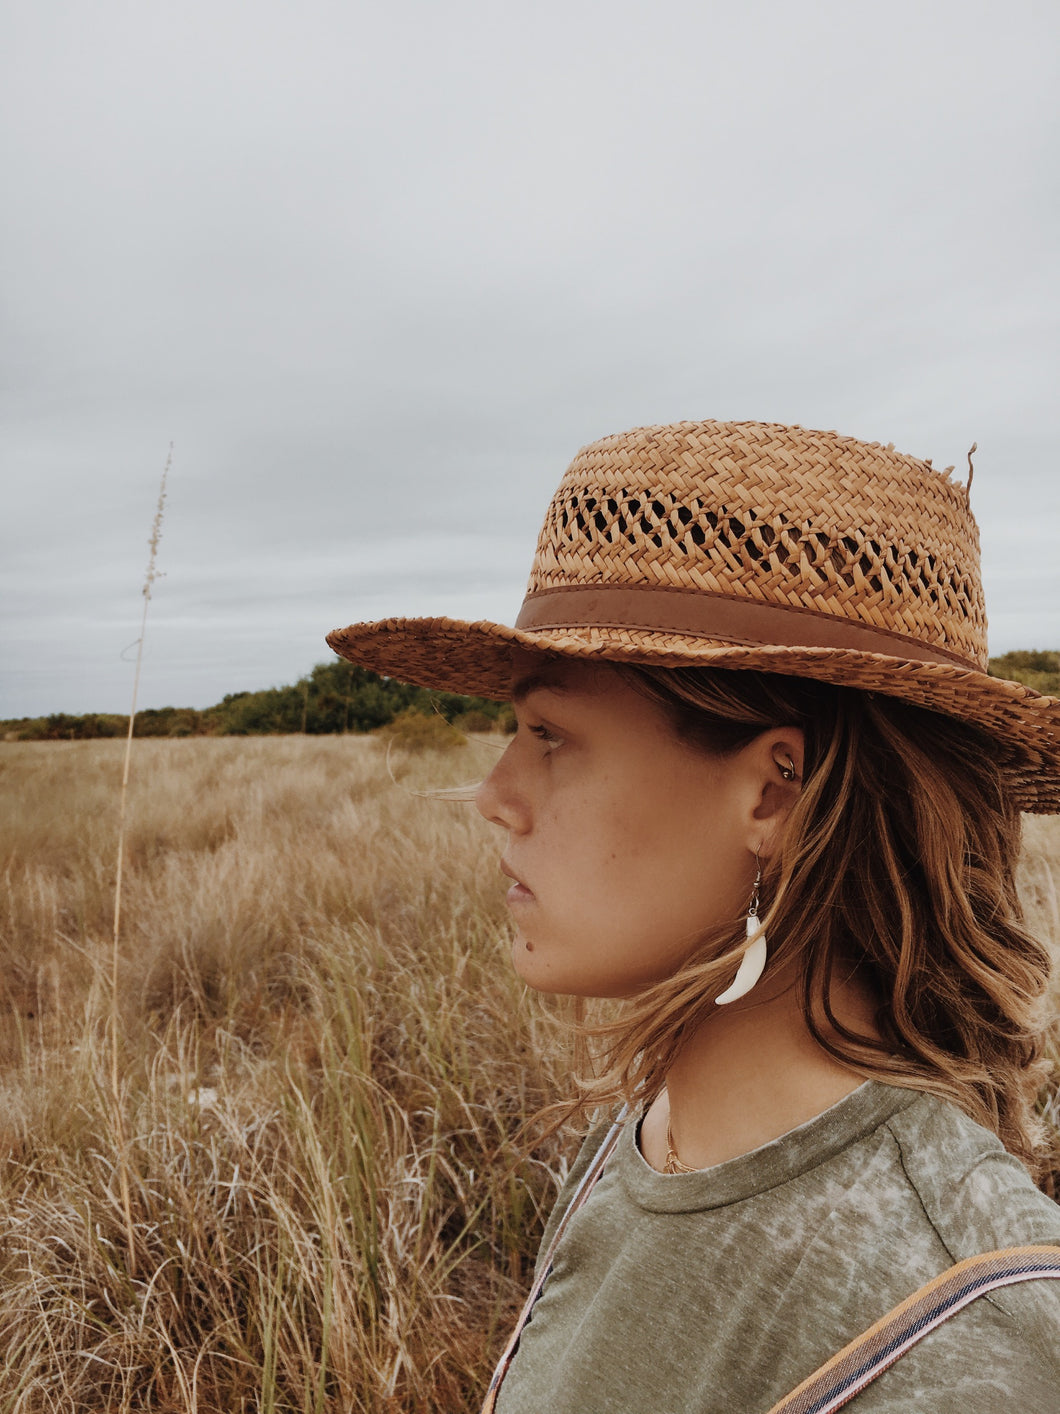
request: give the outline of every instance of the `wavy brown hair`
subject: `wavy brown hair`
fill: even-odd
[[[942,1095],[989,1129],[1042,1181],[1055,1162],[1055,1146],[1035,1106],[1047,1078],[1049,951],[1024,930],[1014,876],[1020,841],[1020,818],[1007,796],[996,746],[979,731],[961,722],[886,696],[809,680],[745,670],[611,666],[664,710],[677,737],[713,755],[734,753],[766,729],[795,725],[806,738],[803,786],[764,882],[764,915],[774,966],[796,961],[801,1004],[811,1032],[825,1050],[863,1076]],[[705,935],[678,973],[622,1004],[618,1018],[581,1027],[604,1048],[594,1073],[583,1067],[576,1109],[584,1113],[604,1103],[656,1095],[684,1039],[708,1018],[744,944],[742,918],[729,929]],[[877,1000],[878,1039],[849,1030],[832,1012],[831,987],[838,968],[867,982]]]

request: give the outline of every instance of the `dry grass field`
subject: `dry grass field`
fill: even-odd
[[[520,1158],[512,1142],[522,1121],[563,1090],[559,1026],[510,973],[497,837],[470,805],[415,797],[410,788],[467,781],[486,771],[502,741],[397,760],[402,789],[391,783],[379,743],[366,737],[146,740],[134,746],[118,995],[119,1095],[110,1074],[110,941],[121,742],[11,743],[0,746],[0,852],[4,882],[0,939],[0,1411],[329,1411],[474,1411],[495,1352],[520,1299],[541,1226],[570,1152],[556,1139]],[[1029,821],[1021,884],[1032,924],[1060,944],[1060,820]]]

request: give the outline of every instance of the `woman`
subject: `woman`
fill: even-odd
[[[1060,702],[988,676],[977,537],[966,488],[892,448],[790,426],[708,422],[639,429],[583,448],[551,501],[516,628],[429,619],[355,625],[328,638],[350,660],[412,682],[515,700],[518,733],[476,796],[480,810],[504,831],[515,969],[541,991],[627,998],[602,1074],[581,1079],[582,1105],[628,1108],[591,1129],[549,1224],[529,1309],[490,1389],[498,1411],[766,1411],[904,1298],[935,1279],[930,1335],[851,1374],[831,1403],[806,1398],[800,1408],[899,1411],[1055,1410],[1060,1402],[1060,1280],[1060,1209],[1033,1184],[1051,1158],[1033,1102],[1043,1080],[1050,957],[1021,927],[1013,878],[1021,810],[1060,811]],[[938,1291],[955,1288],[947,1270],[986,1251],[1034,1246],[1036,1267],[991,1268],[999,1284],[942,1322]]]

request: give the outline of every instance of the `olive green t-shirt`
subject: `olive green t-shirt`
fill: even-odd
[[[636,1146],[636,1124],[629,1123],[586,1205],[573,1216],[500,1393],[496,1414],[761,1414],[909,1294],[959,1260],[999,1247],[1060,1243],[1060,1208],[1034,1186],[1022,1165],[990,1134],[949,1103],[922,1093],[869,1081],[827,1111],[779,1139],[734,1160],[688,1175],[662,1175],[648,1165]],[[930,1334],[846,1406],[857,1414],[1001,1414],[1060,1414],[1060,1281],[1039,1279],[984,1295]],[[556,1206],[542,1247],[607,1129],[603,1124],[589,1135]]]

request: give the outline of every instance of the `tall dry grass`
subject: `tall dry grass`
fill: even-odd
[[[365,738],[275,738],[138,743],[127,827],[119,997],[122,1111],[114,1116],[106,1039],[119,743],[8,744],[0,757],[4,1029],[0,1046],[0,1410],[459,1410],[475,1408],[496,1346],[519,1301],[543,1215],[564,1169],[555,1141],[510,1175],[519,1123],[556,1092],[545,1019],[534,1013],[508,965],[496,843],[471,806],[417,799],[392,786],[378,744]],[[487,769],[492,749],[475,746],[403,764],[411,784],[447,784]],[[120,1182],[122,1152],[128,1153],[135,1250],[128,1254]]]
[[[546,1209],[565,1168],[559,1140],[538,1148],[513,1174],[513,1137],[523,1120],[564,1089],[556,1028],[511,974],[495,834],[468,805],[420,799],[392,786],[379,745],[368,738],[285,738],[138,742],[129,803],[119,972],[120,1112],[112,1101],[107,1029],[120,742],[5,744],[0,750],[0,1153],[0,1411],[458,1411],[475,1410],[495,1351],[518,1303]],[[1032,924],[1059,945],[1060,820],[1030,821],[1021,882]],[[397,759],[405,786],[445,785],[483,773],[496,754],[482,741],[458,751]],[[126,1162],[134,1243],[131,1257],[120,1185]]]

